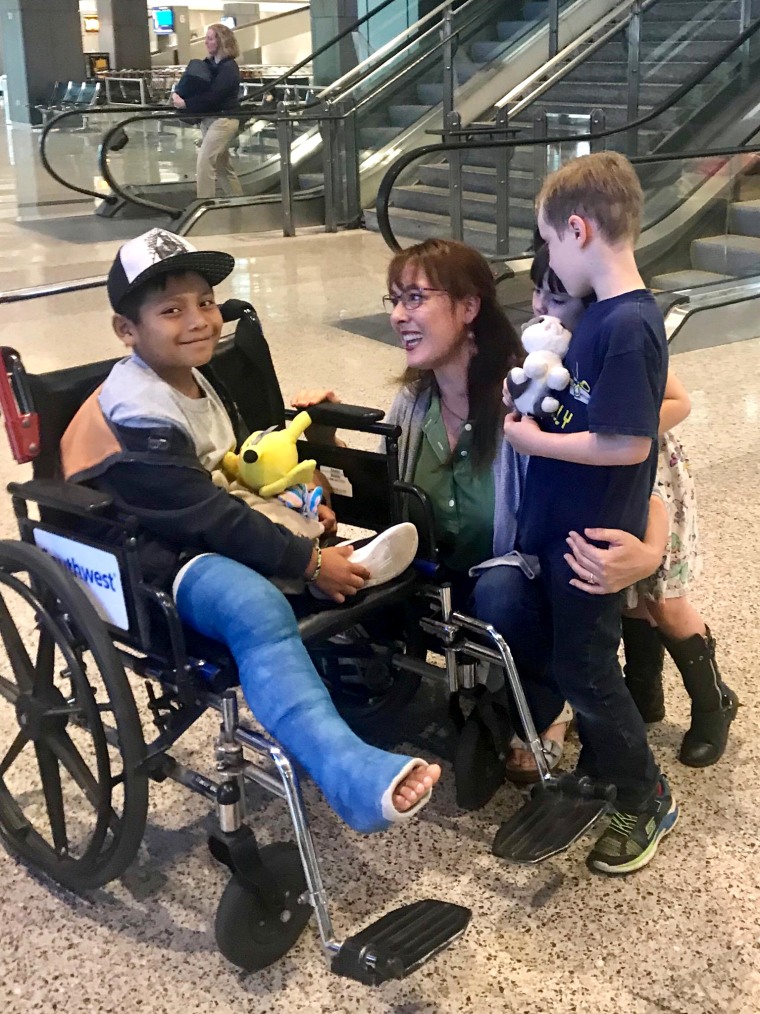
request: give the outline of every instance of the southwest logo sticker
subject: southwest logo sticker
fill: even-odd
[[[117,557],[105,551],[55,534],[42,529],[34,528],[35,543],[72,574],[102,620],[124,631],[130,628]]]

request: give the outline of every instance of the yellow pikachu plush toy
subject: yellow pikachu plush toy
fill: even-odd
[[[253,433],[243,442],[239,454],[228,452],[221,461],[221,468],[211,474],[215,484],[246,502],[251,507],[296,534],[315,540],[324,533],[324,528],[316,513],[322,497],[322,488],[309,489],[308,485],[313,479],[316,461],[311,459],[299,463],[296,441],[312,422],[308,412],[300,412],[284,430],[270,429]],[[272,579],[286,593],[297,593],[303,590],[303,581]]]
[[[309,483],[313,478],[316,462],[313,458],[299,463],[296,441],[312,423],[308,412],[300,412],[283,431],[272,428],[251,434],[242,445],[239,454],[228,452],[222,462],[222,469],[228,478],[237,482],[264,498],[281,495],[289,488]]]

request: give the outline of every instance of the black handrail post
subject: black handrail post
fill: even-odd
[[[548,46],[548,57],[550,59],[557,55],[559,48],[559,0],[549,0],[548,11],[548,25],[549,29]]]
[[[454,44],[453,15],[450,3],[444,11],[441,32],[443,47],[443,91],[442,106],[444,127],[446,126],[450,115],[454,109],[454,92],[455,88],[454,73]]]
[[[751,54],[750,49],[753,40],[748,38],[742,45],[741,50],[741,80],[743,89],[749,87],[751,82],[750,71]],[[740,11],[740,23],[739,28],[741,34],[748,29],[752,22],[752,0],[741,0]]]
[[[345,171],[345,226],[359,225],[362,216],[359,165],[359,151],[357,117],[353,99],[349,98],[342,102],[342,113],[343,147]]]
[[[337,232],[338,218],[336,205],[339,191],[338,180],[339,174],[337,162],[338,158],[336,107],[327,99],[323,105],[323,114],[320,120],[320,128],[322,136],[324,195],[325,231],[331,233]]]
[[[453,239],[462,241],[463,237],[462,167],[462,156],[461,149],[456,148],[449,151],[449,185],[451,234]],[[452,136],[457,140],[461,139],[461,115],[453,110],[445,119],[444,126],[446,131],[452,131]],[[449,141],[449,136],[447,132],[444,136],[444,141]]]
[[[537,197],[540,190],[547,171],[548,149],[546,142],[543,144],[535,143],[533,153],[534,192]],[[539,109],[533,116],[533,140],[547,139],[547,117],[545,109]]]
[[[604,110],[600,108],[593,108],[590,114],[590,139],[589,146],[592,153],[606,150],[606,136],[595,136],[605,130],[606,124],[606,118]]]
[[[496,149],[496,170],[495,174],[496,192],[495,212],[496,218],[496,255],[500,257],[508,257],[510,244],[510,168],[515,148],[506,146]],[[506,130],[509,118],[509,106],[505,105],[498,111],[495,121],[496,128],[504,137],[508,136]]]
[[[280,176],[282,209],[283,235],[287,237],[295,236],[291,155],[292,131],[292,124],[287,107],[284,102],[279,102],[277,109],[277,134],[280,157]]]
[[[635,121],[639,115],[641,64],[641,25],[642,13],[641,0],[635,0],[628,27],[627,36],[628,59],[627,61],[628,79],[627,122]],[[627,132],[626,141],[627,154],[632,157],[638,154],[638,130],[634,127]]]

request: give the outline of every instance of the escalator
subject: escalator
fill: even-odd
[[[393,20],[405,6],[386,1],[365,17],[361,27],[366,33],[384,18],[383,31],[391,40],[329,87],[319,91],[313,104],[289,104],[286,111],[292,138],[288,143],[301,221],[323,221],[324,111],[350,121],[359,168],[360,204],[372,202],[381,175],[399,151],[419,143],[427,131],[441,128],[446,85],[442,67],[449,53],[442,35],[451,34],[452,102],[481,110],[545,64],[550,33],[548,0],[465,0],[446,18],[448,5],[442,4],[416,23],[399,31]],[[246,231],[269,227],[278,216],[264,206],[279,202],[282,136],[278,138],[278,118],[273,112],[262,113],[261,104],[248,106],[250,118],[237,141],[237,167],[247,198],[200,204],[193,201],[196,129],[183,126],[180,116],[158,110],[125,120],[130,142],[121,152],[109,152],[101,161],[101,174],[111,185],[104,210],[116,215],[133,213],[133,206],[170,215],[179,231],[207,232]],[[558,42],[610,16],[605,0],[565,0],[559,4]],[[79,188],[84,158],[74,156],[71,137],[55,137],[56,124],[45,136],[47,162],[61,180],[80,171]],[[91,145],[112,130],[110,141],[118,134],[117,123],[125,117],[121,109],[100,109],[90,117]],[[330,45],[346,44],[346,33]]]
[[[627,151],[673,152],[689,146],[746,143],[754,129],[755,23],[741,30],[756,0],[714,0],[700,6],[691,0],[625,0],[613,6],[592,0],[560,4],[559,53],[547,62],[547,2],[498,4],[467,0],[441,25],[445,4],[400,34],[322,93],[317,113],[305,106],[289,107],[280,119],[259,115],[239,138],[239,158],[246,163],[244,198],[202,202],[192,201],[195,153],[193,128],[184,128],[175,113],[149,112],[127,122],[131,142],[121,154],[102,152],[103,173],[119,197],[108,194],[102,210],[144,215],[148,209],[171,216],[172,227],[185,234],[251,232],[283,227],[282,150],[288,150],[292,167],[284,182],[295,191],[289,226],[326,223],[323,154],[334,170],[343,158],[343,184],[355,190],[356,204],[336,224],[357,223],[361,205],[368,227],[375,227],[374,200],[379,183],[390,164],[440,129],[445,88],[440,65],[449,52],[440,40],[450,30],[454,102],[464,124],[509,111],[508,129],[516,139],[507,164],[498,145],[483,145],[475,134],[460,156],[464,164],[460,185],[462,236],[489,255],[516,256],[529,246],[534,215],[533,202],[543,174],[558,162],[600,141]],[[390,222],[399,236],[450,235],[452,214],[448,161],[439,149],[432,158],[415,155],[390,197]],[[509,228],[499,242],[496,218],[506,180]],[[344,148],[328,150],[322,142],[331,125],[343,134]],[[111,127],[107,141],[117,136],[122,109],[101,113]],[[661,175],[677,171],[672,167],[648,170],[674,191],[682,184]],[[327,205],[340,204],[340,176],[330,181]],[[351,133],[357,172],[353,181],[345,141]],[[364,19],[365,30],[384,14],[388,0]],[[549,146],[532,143],[546,134],[556,139]],[[292,139],[276,137],[285,120]],[[594,125],[596,141],[578,132]],[[588,100],[598,91],[599,104],[590,109]],[[337,114],[326,127],[325,108]],[[625,80],[626,104],[622,104],[621,77]],[[620,110],[635,113],[632,125]]]
[[[691,147],[743,144],[751,134],[760,93],[757,76],[758,21],[748,22],[748,14],[760,15],[760,5],[719,0],[704,4],[694,0],[652,0],[608,27],[600,26],[580,37],[540,71],[496,101],[485,119],[491,121],[499,111],[509,110],[508,122],[516,142],[509,151],[509,165],[499,163],[504,151],[478,144],[478,134],[471,135],[469,149],[462,151],[463,172],[461,177],[463,237],[488,255],[509,256],[530,240],[534,219],[534,200],[543,175],[562,161],[601,143],[632,155],[676,152]],[[449,160],[431,149],[429,158],[417,157],[394,188],[389,215],[397,236],[450,235]],[[496,224],[497,176],[508,172],[510,235],[497,246]],[[364,219],[370,228],[377,228],[375,210],[367,209]],[[538,149],[532,142],[549,135],[556,143]]]
[[[760,97],[751,86],[755,76],[749,50],[749,62],[727,76],[719,61],[705,76],[700,100],[716,102],[723,114],[707,122],[695,120],[679,135],[671,129],[668,149],[631,157],[645,193],[643,224],[635,255],[645,283],[655,292],[664,313],[672,350],[682,352],[760,336]],[[532,316],[529,271],[535,221],[534,196],[546,171],[594,146],[618,147],[625,140],[628,124],[602,138],[585,135],[562,135],[523,141],[451,141],[405,153],[388,173],[379,190],[377,214],[380,231],[393,250],[401,245],[393,227],[396,192],[408,185],[404,173],[420,178],[419,166],[428,163],[433,156],[449,165],[472,154],[475,145],[496,167],[518,163],[517,154],[523,155],[523,165],[532,165],[530,212],[520,227],[511,226],[516,211],[510,194],[503,228],[510,248],[506,257],[492,258],[499,281],[499,297],[516,324]],[[467,220],[450,211],[445,234],[476,241],[483,238],[468,227]],[[466,199],[454,197],[455,180],[447,192],[449,204],[466,208]],[[722,88],[713,87],[712,74],[722,74]],[[759,30],[757,24],[747,32],[749,42]],[[468,162],[462,166],[462,176],[472,171]]]

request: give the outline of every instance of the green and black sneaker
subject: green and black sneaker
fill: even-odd
[[[645,812],[634,814],[616,811],[612,816],[607,828],[598,840],[587,858],[587,866],[594,872],[610,874],[627,874],[637,871],[649,863],[656,853],[660,840],[672,830],[678,820],[679,810],[666,778],[661,775],[655,798]]]

